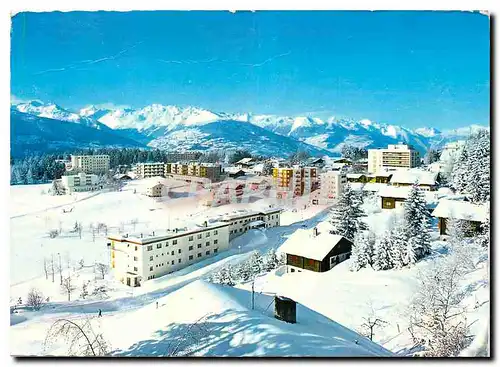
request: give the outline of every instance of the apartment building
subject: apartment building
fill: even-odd
[[[209,163],[204,163],[192,162],[187,164],[185,163],[175,163],[167,164],[166,170],[166,174],[175,175],[197,177],[208,179],[213,182],[221,181],[222,171],[221,165],[217,164]]]
[[[66,194],[71,194],[74,192],[82,192],[98,190],[103,187],[98,183],[98,176],[94,174],[88,174],[81,172],[74,175],[61,176],[61,182],[63,189]]]
[[[342,193],[347,182],[347,178],[346,174],[340,171],[328,171],[320,174],[319,179],[319,190],[315,191],[311,199],[313,204],[319,204],[323,205],[328,204],[335,202]]]
[[[387,149],[368,149],[368,173],[374,173],[392,168],[405,168],[407,169],[419,166],[419,153],[411,145],[403,144],[390,144]]]
[[[269,209],[258,211],[244,211],[230,214],[223,216],[220,220],[221,222],[228,223],[229,227],[229,238],[232,239],[246,232],[250,229],[257,228],[268,228],[275,227],[280,225],[280,216],[282,209],[276,208],[269,208]]]
[[[295,166],[291,167],[277,167],[273,168],[273,183],[275,186],[277,191],[277,195],[282,197],[287,194],[293,194],[294,197],[308,194],[317,189],[319,183],[318,178],[318,169],[315,167],[304,167]]]
[[[110,157],[107,155],[71,155],[71,171],[89,173],[94,174],[98,174],[107,173],[110,168]]]
[[[168,231],[136,234],[114,235],[108,236],[108,247],[110,248],[111,266],[114,276],[127,286],[138,286],[146,280],[157,278],[217,254],[222,251],[227,250],[229,246],[229,236],[228,231],[229,223],[215,222],[211,223],[207,221],[200,225],[189,228],[176,229]]]
[[[152,184],[146,187],[146,195],[150,197],[163,197],[166,191],[166,186],[161,183],[155,183],[157,184]]]
[[[157,177],[159,176],[164,177],[165,175],[165,163],[161,162],[145,162],[143,163],[137,163],[134,171],[136,175],[142,178]]]

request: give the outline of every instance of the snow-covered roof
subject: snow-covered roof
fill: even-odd
[[[260,164],[257,164],[252,167],[252,171],[257,172],[262,172],[263,168],[264,168],[264,164],[262,163],[258,163]]]
[[[228,223],[217,221],[207,221],[207,225],[197,224],[199,225],[192,225],[189,227],[179,228],[168,230],[163,230],[159,229],[149,232],[135,233],[122,235],[120,234],[108,236],[108,239],[117,241],[130,242],[141,244],[147,244],[179,237],[208,230],[228,226]]]
[[[406,199],[408,196],[411,188],[409,187],[399,187],[389,186],[385,185],[385,186],[380,188],[379,192],[379,196],[382,197],[397,198],[401,198]]]
[[[253,160],[253,158],[249,157],[251,158],[244,158],[240,160],[237,162],[235,163],[238,164],[248,164],[252,162]]]
[[[438,173],[434,172],[419,170],[409,170],[407,171],[397,171],[392,174],[392,178],[390,179],[390,183],[411,184],[418,180],[420,185],[436,185],[436,180]]]
[[[242,210],[236,211],[230,214],[228,213],[222,216],[221,219],[223,221],[229,221],[237,219],[244,218],[251,216],[264,215],[270,214],[277,213],[281,212],[283,210],[280,208],[266,208],[268,209],[258,210]]]
[[[227,167],[223,170],[225,170],[225,172],[232,174],[240,172],[243,172],[244,174],[244,171],[237,167],[231,166],[232,167]]]
[[[441,199],[437,206],[432,213],[433,217],[451,218],[470,221],[474,221],[481,222],[485,221],[488,216],[488,205],[479,205],[471,203],[472,202]]]
[[[261,220],[255,220],[257,221],[253,221],[249,223],[248,222],[248,227],[252,227],[261,225],[265,224],[265,222]]]
[[[291,235],[279,249],[280,252],[304,257],[315,260],[322,261],[329,252],[342,240],[342,236],[330,234],[328,230],[320,227],[318,230],[318,235],[314,237],[313,229],[298,229]]]

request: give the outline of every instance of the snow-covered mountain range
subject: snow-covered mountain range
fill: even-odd
[[[358,120],[333,117],[324,120],[309,116],[297,116],[257,115],[249,113],[234,114],[212,111],[196,107],[182,107],[170,105],[153,104],[140,109],[122,108],[102,108],[98,106],[88,106],[75,113],[54,104],[48,104],[37,101],[32,101],[11,106],[16,111],[40,117],[84,125],[92,128],[115,132],[120,136],[135,141],[139,144],[164,149],[199,150],[244,148],[259,154],[285,156],[298,149],[304,149],[315,155],[337,155],[345,143],[365,148],[382,147],[392,143],[403,142],[412,144],[423,153],[428,147],[437,147],[447,142],[463,138],[478,128],[489,128],[476,125],[445,131],[424,127],[412,130],[401,126],[374,122],[367,119]]]

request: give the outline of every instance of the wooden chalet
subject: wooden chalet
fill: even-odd
[[[488,205],[479,205],[466,201],[464,201],[441,199],[432,213],[433,216],[438,218],[438,226],[440,235],[447,235],[447,225],[449,220],[454,219],[459,220],[468,224],[468,229],[465,233],[466,236],[471,236],[474,234],[479,232],[481,228],[481,224],[488,218],[489,212]]]
[[[352,246],[352,242],[341,236],[330,234],[328,230],[323,229],[322,232],[316,227],[312,229],[299,229],[281,246],[279,250],[286,254],[286,265],[290,272],[306,270],[317,272],[325,272],[342,262],[350,257]]]

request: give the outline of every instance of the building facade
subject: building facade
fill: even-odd
[[[98,182],[98,176],[94,174],[88,174],[81,172],[74,175],[62,176],[60,181],[62,185],[63,189],[66,194],[71,194],[74,192],[82,192],[93,191],[101,189],[102,187]]]
[[[344,190],[344,188],[347,183],[347,179],[346,174],[340,171],[328,171],[320,174],[319,179],[319,190],[316,191],[318,194],[314,196],[312,203],[315,204],[328,204],[333,202],[337,200]]]
[[[143,163],[138,163],[135,167],[135,171],[136,175],[142,178],[159,177],[157,176],[165,177],[165,163],[161,162],[145,162]]]
[[[94,174],[100,174],[107,173],[110,168],[110,157],[107,155],[71,155],[71,170],[77,172],[89,173]]]
[[[293,167],[277,167],[273,168],[273,183],[276,188],[277,196],[282,198],[287,195],[292,195],[293,197],[302,196],[310,193],[317,189],[319,185],[318,170],[316,167],[303,167],[295,166]]]
[[[411,168],[419,166],[419,153],[411,145],[401,144],[390,144],[387,149],[368,149],[368,173],[375,173],[388,168]]]
[[[146,187],[146,195],[150,197],[162,197],[164,194],[166,190],[166,188],[163,184],[159,183]]]
[[[178,229],[161,234],[153,232],[149,234],[129,235],[113,235],[108,237],[108,245],[110,249],[111,267],[115,277],[125,284],[131,286],[138,286],[146,280],[157,278],[205,259],[228,249],[229,245],[228,223],[209,223],[205,222],[204,225],[185,230]]]

